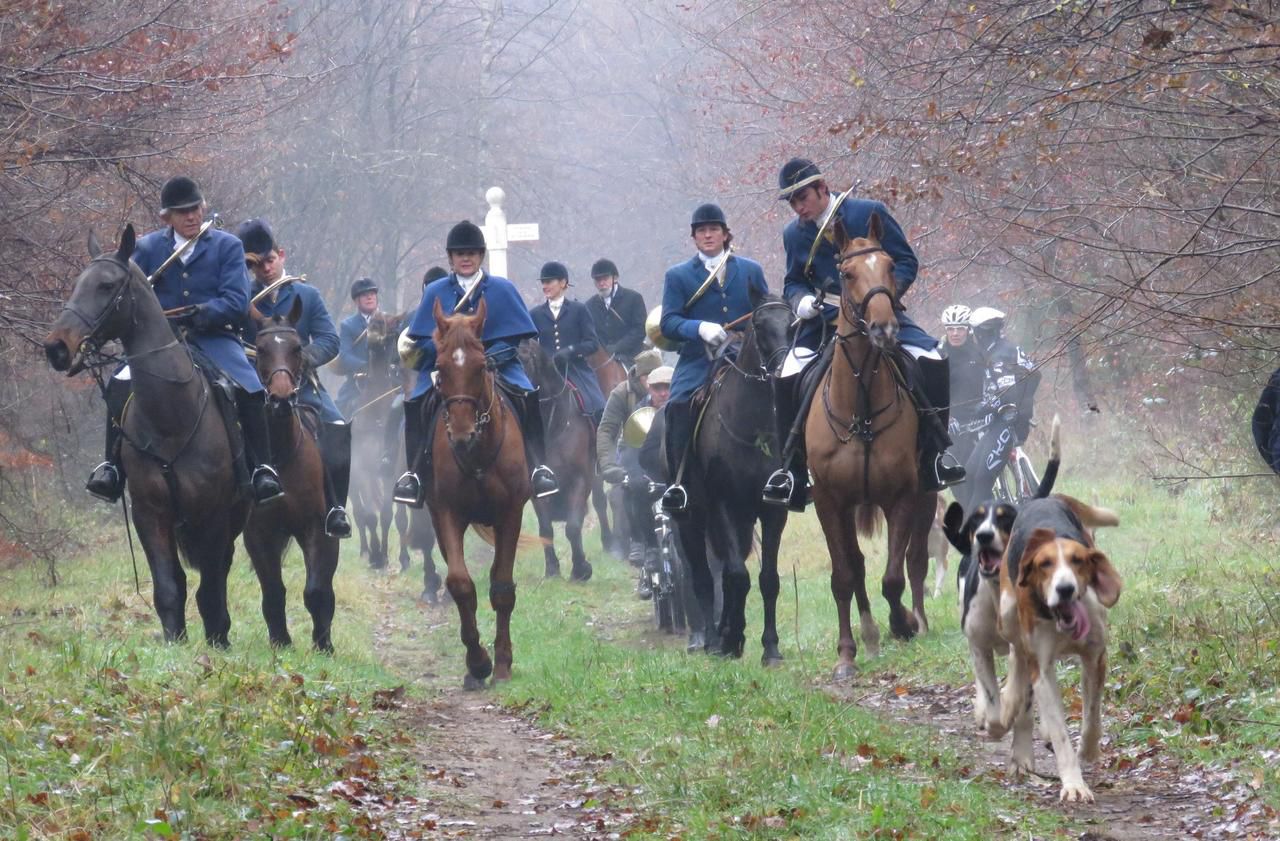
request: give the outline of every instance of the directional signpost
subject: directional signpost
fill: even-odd
[[[486,191],[485,198],[489,208],[485,218],[484,233],[487,249],[490,273],[502,277],[508,277],[507,252],[508,244],[512,242],[535,242],[539,240],[539,227],[537,223],[526,223],[508,224],[502,205],[505,199],[505,192],[499,187],[495,186]]]

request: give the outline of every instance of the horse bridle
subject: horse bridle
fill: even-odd
[[[101,262],[110,262],[123,270],[123,276],[109,303],[105,306],[96,318],[91,320],[68,300],[63,306],[64,311],[69,312],[77,318],[89,329],[81,342],[81,347],[87,345],[91,348],[98,348],[97,333],[111,316],[117,311],[126,291],[130,293],[131,303],[135,302],[133,295],[128,262],[120,258],[117,254],[111,253],[92,258],[90,264]]]
[[[291,389],[288,401],[293,404],[296,400],[301,387],[301,379],[299,375],[295,374],[292,368],[285,366],[281,366],[272,370],[263,381],[263,385],[269,388],[271,382],[278,373],[285,373],[289,378]],[[296,328],[292,326],[277,325],[258,330],[255,339],[255,344],[263,337],[275,334],[292,333],[297,336]]]
[[[450,443],[454,441],[449,410],[452,404],[465,403],[472,405],[476,413],[475,434],[480,435],[492,419],[492,411],[496,397],[496,375],[489,376],[489,392],[487,406],[481,406],[481,398],[467,394],[449,396],[445,398],[442,404],[447,437]]]
[[[736,358],[725,354],[723,357],[730,368],[745,378],[764,382],[769,380],[776,361],[783,357],[790,351],[790,347],[785,345],[774,350],[767,359],[761,359],[757,364],[758,372],[754,374],[738,365]],[[771,307],[782,307],[791,312],[791,306],[784,300],[771,300],[763,302],[752,310],[750,323],[753,330],[757,332],[756,315],[761,312]],[[730,343],[726,342],[721,348],[727,348]]]
[[[842,312],[854,327],[854,333],[849,335],[868,335],[868,326],[866,320],[866,312],[872,300],[877,296],[882,294],[888,296],[895,311],[901,309],[893,290],[883,285],[877,285],[868,290],[859,303],[853,303],[843,292],[843,283],[842,281],[841,304]],[[836,258],[837,269],[849,259],[874,253],[888,253],[881,245],[876,245],[838,254]],[[837,334],[837,338],[848,338],[848,336]]]

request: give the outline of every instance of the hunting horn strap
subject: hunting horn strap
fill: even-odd
[[[826,218],[818,230],[808,255],[804,269],[804,275],[807,280],[817,250],[833,219],[835,219],[841,206],[847,197],[852,194],[852,188],[839,195]]]
[[[701,285],[685,303],[683,308],[686,310],[699,300],[716,280],[719,275],[723,272],[727,272],[727,267],[729,260],[733,253],[732,244],[726,250],[724,257],[714,269],[709,270],[708,275]]]

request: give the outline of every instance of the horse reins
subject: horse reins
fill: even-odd
[[[480,465],[468,467],[464,464],[456,449],[452,430],[449,410],[451,405],[458,403],[466,403],[472,405],[477,415],[475,424],[474,435],[480,436],[493,418],[494,403],[498,403],[498,410],[502,411],[501,399],[497,396],[496,374],[489,370],[487,364],[484,375],[488,381],[489,398],[487,407],[481,407],[481,398],[467,394],[449,396],[444,399],[442,405],[446,434],[455,462],[461,471],[478,480],[491,465],[496,461],[505,438],[506,424],[499,424],[501,436],[498,440],[488,461]]]

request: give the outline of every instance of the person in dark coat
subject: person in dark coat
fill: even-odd
[[[538,395],[517,357],[517,346],[521,340],[538,336],[520,293],[508,279],[483,272],[481,265],[487,249],[482,230],[471,221],[462,221],[449,231],[445,245],[452,273],[428,285],[402,342],[402,356],[419,374],[413,393],[405,408],[405,441],[409,468],[396,483],[393,494],[397,502],[415,507],[423,505],[424,491],[416,469],[425,427],[424,402],[436,392],[431,374],[436,366],[434,303],[438,300],[446,313],[474,314],[480,300],[485,300],[487,313],[481,338],[502,387],[516,405],[524,433],[526,451],[532,465],[531,481],[534,495],[541,498],[558,492],[557,478],[545,462],[544,437]]]
[[[665,276],[660,330],[666,338],[680,344],[666,412],[666,452],[673,481],[662,497],[663,509],[676,516],[687,512],[688,494],[682,483],[679,468],[692,441],[695,421],[691,401],[694,391],[707,380],[711,367],[711,353],[729,340],[725,326],[752,311],[752,290],[759,295],[768,294],[768,288],[761,265],[752,260],[732,254],[727,250],[732,238],[724,213],[718,205],[707,203],[696,208],[691,217],[691,236],[697,249],[693,257],[668,269]],[[696,302],[689,301],[714,273],[715,278]]]
[[[163,309],[180,311],[170,319],[174,326],[184,328],[185,341],[199,350],[234,383],[237,409],[249,465],[253,498],[259,505],[275,500],[284,493],[274,468],[265,414],[265,391],[237,335],[247,320],[250,287],[241,240],[212,226],[202,235],[198,234],[204,222],[204,199],[196,182],[187,176],[175,176],[162,185],[160,216],[166,226],[139,238],[131,260],[149,277],[175,252],[199,236],[156,281],[153,288]],[[106,394],[109,414],[106,460],[95,468],[85,488],[93,495],[112,502],[118,500],[124,488],[124,473],[118,461],[120,433],[117,426],[129,393],[127,367],[113,378]]]
[[[831,234],[838,219],[850,238],[867,237],[873,213],[882,221],[881,246],[892,260],[897,299],[900,303],[915,280],[919,263],[900,225],[883,203],[831,192],[817,165],[803,158],[793,158],[782,167],[779,177],[780,199],[787,201],[797,216],[784,228],[783,239],[787,267],[783,293],[801,322],[795,345],[774,384],[780,440],[784,441],[783,466],[767,480],[763,501],[803,511],[805,503],[802,485],[807,481],[802,429],[809,400],[800,391],[803,370],[816,360],[827,366],[831,357],[822,353],[834,333],[842,284],[836,261],[836,250]],[[947,430],[950,380],[947,361],[937,351],[938,342],[899,310],[897,339],[903,351],[899,356],[913,399],[921,415],[920,466],[922,490],[937,490],[964,480],[964,468],[945,454],[951,443]]]
[[[971,310],[967,305],[955,304],[944,308],[941,319],[945,337],[940,346],[940,352],[948,361],[950,381],[950,416],[949,429],[953,442],[952,453],[959,463],[966,464],[977,437],[978,422],[984,414],[980,411],[984,396],[985,358],[974,337],[969,322]]]
[[[617,267],[612,260],[601,258],[592,265],[591,273],[598,294],[585,302],[593,320],[597,336],[606,351],[629,369],[634,362],[634,357],[644,349],[647,308],[642,293],[621,286]]]
[[[1280,368],[1272,373],[1261,395],[1252,417],[1252,432],[1256,447],[1265,462],[1276,472],[1280,474]]]
[[[539,278],[546,301],[530,310],[530,315],[537,330],[541,346],[552,358],[557,370],[564,373],[582,399],[585,413],[591,417],[593,425],[598,426],[605,401],[596,376],[587,360],[600,346],[591,317],[585,305],[566,296],[567,289],[570,284],[567,269],[562,263],[553,261],[543,264]]]
[[[236,232],[245,250],[245,259],[253,278],[250,297],[258,299],[254,306],[264,317],[287,317],[296,301],[301,301],[301,315],[294,326],[303,344],[303,377],[297,396],[299,403],[315,411],[319,420],[318,443],[326,474],[325,493],[327,508],[325,531],[330,537],[347,538],[352,534],[345,507],[349,484],[351,449],[351,429],[317,376],[318,369],[333,360],[339,353],[339,336],[319,291],[304,281],[292,281],[258,298],[266,289],[286,276],[284,248],[278,244],[268,223],[263,219],[250,219],[240,225]],[[251,345],[256,341],[257,326],[251,318],[244,327],[244,340]]]
[[[335,366],[338,372],[347,377],[339,390],[337,404],[345,417],[350,418],[360,405],[361,379],[368,367],[367,327],[370,319],[379,309],[378,285],[370,278],[365,277],[354,281],[350,288],[350,296],[358,311],[342,321],[339,330],[339,351]]]

